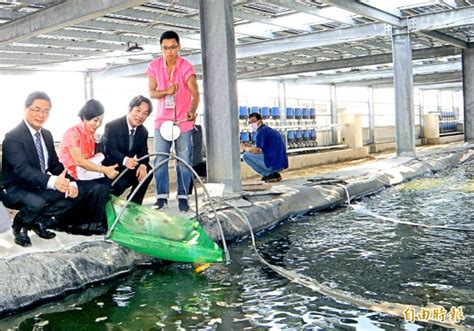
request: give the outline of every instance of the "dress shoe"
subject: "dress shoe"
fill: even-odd
[[[40,238],[47,239],[51,239],[55,237],[56,235],[55,233],[48,230],[46,228],[44,224],[40,222],[36,222],[32,227],[32,229]]]
[[[14,225],[12,227],[14,238],[14,242],[18,245],[22,246],[23,247],[28,247],[32,245],[31,241],[27,233],[27,228],[22,226]]]

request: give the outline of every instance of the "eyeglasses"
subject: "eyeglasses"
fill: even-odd
[[[178,49],[179,45],[177,44],[176,44],[172,46],[162,46],[162,49],[163,51],[174,50]]]
[[[29,107],[28,109],[30,110],[34,113],[39,115],[40,114],[47,116],[49,115],[50,111],[50,109],[46,109],[34,108]]]

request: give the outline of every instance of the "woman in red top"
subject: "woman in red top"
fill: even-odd
[[[118,176],[117,165],[109,166],[102,166],[101,161],[105,158],[102,153],[95,154],[95,148],[96,146],[94,136],[96,131],[102,124],[104,113],[104,108],[98,100],[91,99],[82,107],[78,114],[81,120],[79,124],[67,130],[63,137],[58,154],[60,160],[66,168],[69,174],[77,180],[79,191],[78,203],[74,209],[75,212],[71,213],[75,223],[81,224],[80,229],[92,233],[105,233],[107,229],[105,210],[105,205],[109,199],[110,189],[110,180]]]

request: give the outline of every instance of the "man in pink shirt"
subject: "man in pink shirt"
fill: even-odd
[[[160,133],[160,128],[164,121],[173,121],[179,126],[181,133],[175,143],[176,155],[191,165],[192,140],[191,140],[197,108],[200,101],[196,75],[193,65],[178,55],[181,48],[178,34],[173,31],[165,31],[160,38],[163,56],[151,61],[146,71],[149,81],[149,94],[152,99],[158,99],[157,115],[155,121],[155,152],[170,153],[171,142],[163,138]],[[157,199],[154,208],[161,209],[167,205],[169,190],[168,161],[154,171]],[[188,191],[192,177],[190,170],[178,161],[177,172],[177,182],[178,186],[177,195],[179,209],[183,212],[189,211],[188,198]],[[158,155],[154,161],[155,168],[162,161],[168,158],[163,155]]]

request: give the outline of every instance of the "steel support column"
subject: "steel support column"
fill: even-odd
[[[208,181],[225,183],[227,191],[237,192],[241,191],[241,169],[239,149],[239,134],[236,63],[232,0],[199,0],[199,7],[200,20],[205,107],[204,116],[206,128]]]
[[[331,118],[332,144],[334,145],[338,144],[337,125],[337,103],[336,84],[335,86],[334,84],[330,86],[330,110]]]
[[[413,96],[412,54],[410,42],[410,35],[405,29],[393,29],[392,37],[394,82],[395,99],[396,145],[396,152],[397,156],[415,156],[415,130],[414,119]]]
[[[280,109],[280,121],[283,125],[287,125],[286,108],[286,85],[284,81],[280,81],[278,84],[279,107]]]
[[[463,88],[464,120],[464,127],[465,141],[467,142],[474,143],[474,49],[470,48],[471,49],[464,49],[462,55]]]
[[[369,130],[369,135],[368,139],[369,141],[369,145],[371,144],[375,144],[375,121],[374,100],[374,90],[373,86],[369,86],[368,89],[368,102]]]
[[[94,97],[94,85],[93,74],[92,76],[91,72],[86,72],[84,75],[84,92],[85,100],[93,99]]]

